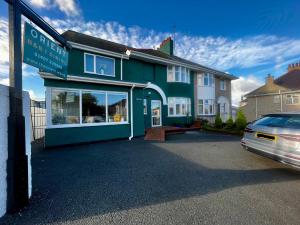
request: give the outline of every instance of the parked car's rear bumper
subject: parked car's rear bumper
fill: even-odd
[[[268,151],[261,149],[257,146],[254,147],[251,143],[251,141],[246,140],[248,139],[243,138],[241,141],[241,145],[244,149],[260,155],[270,158],[274,160],[289,164],[296,167],[300,168],[300,158],[296,157],[295,157],[291,154],[286,154],[284,155],[275,153],[275,152]]]

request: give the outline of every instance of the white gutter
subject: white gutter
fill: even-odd
[[[140,87],[142,88],[147,86],[147,84],[137,83],[121,81],[109,80],[93,78],[85,77],[81,77],[72,75],[68,75],[66,80],[69,81],[81,82],[90,83],[102,84],[113,85],[123,86],[132,87],[133,85],[136,87]],[[50,73],[40,72],[39,73],[42,78],[60,80],[65,80]]]
[[[132,140],[133,136],[133,89],[135,88],[135,84],[134,86],[133,84],[130,90],[130,115],[131,113],[130,117],[131,133],[131,137],[130,135],[129,140]]]
[[[72,47],[73,48],[96,53],[107,55],[120,58],[129,59],[128,55],[120,53],[118,53],[111,51],[99,48],[93,47],[86,45],[81,44],[74,42],[68,41]]]
[[[300,90],[290,91],[283,91],[279,90],[278,92],[275,92],[263,94],[247,95],[247,94],[241,97],[249,98],[247,97],[256,97],[267,96],[278,95],[287,94],[300,93]]]

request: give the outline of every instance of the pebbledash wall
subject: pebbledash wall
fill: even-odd
[[[8,147],[8,136],[7,118],[9,115],[9,87],[0,84],[0,122],[1,126],[0,133],[0,217],[6,213],[7,195],[7,169]],[[29,192],[28,194],[30,198],[32,190],[31,165],[31,137],[30,114],[30,98],[28,92],[23,92],[23,112],[25,119],[26,144],[26,153],[28,157],[28,188]]]

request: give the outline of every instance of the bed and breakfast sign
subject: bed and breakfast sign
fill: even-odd
[[[25,22],[23,46],[23,62],[38,68],[44,72],[50,73],[66,80],[67,76],[68,56],[67,50],[63,48],[53,41],[48,38],[42,33],[35,28],[29,23]]]

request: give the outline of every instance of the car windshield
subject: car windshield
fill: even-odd
[[[269,115],[257,120],[254,124],[254,125],[258,125],[272,127],[291,128],[296,129],[300,129],[300,115]]]

